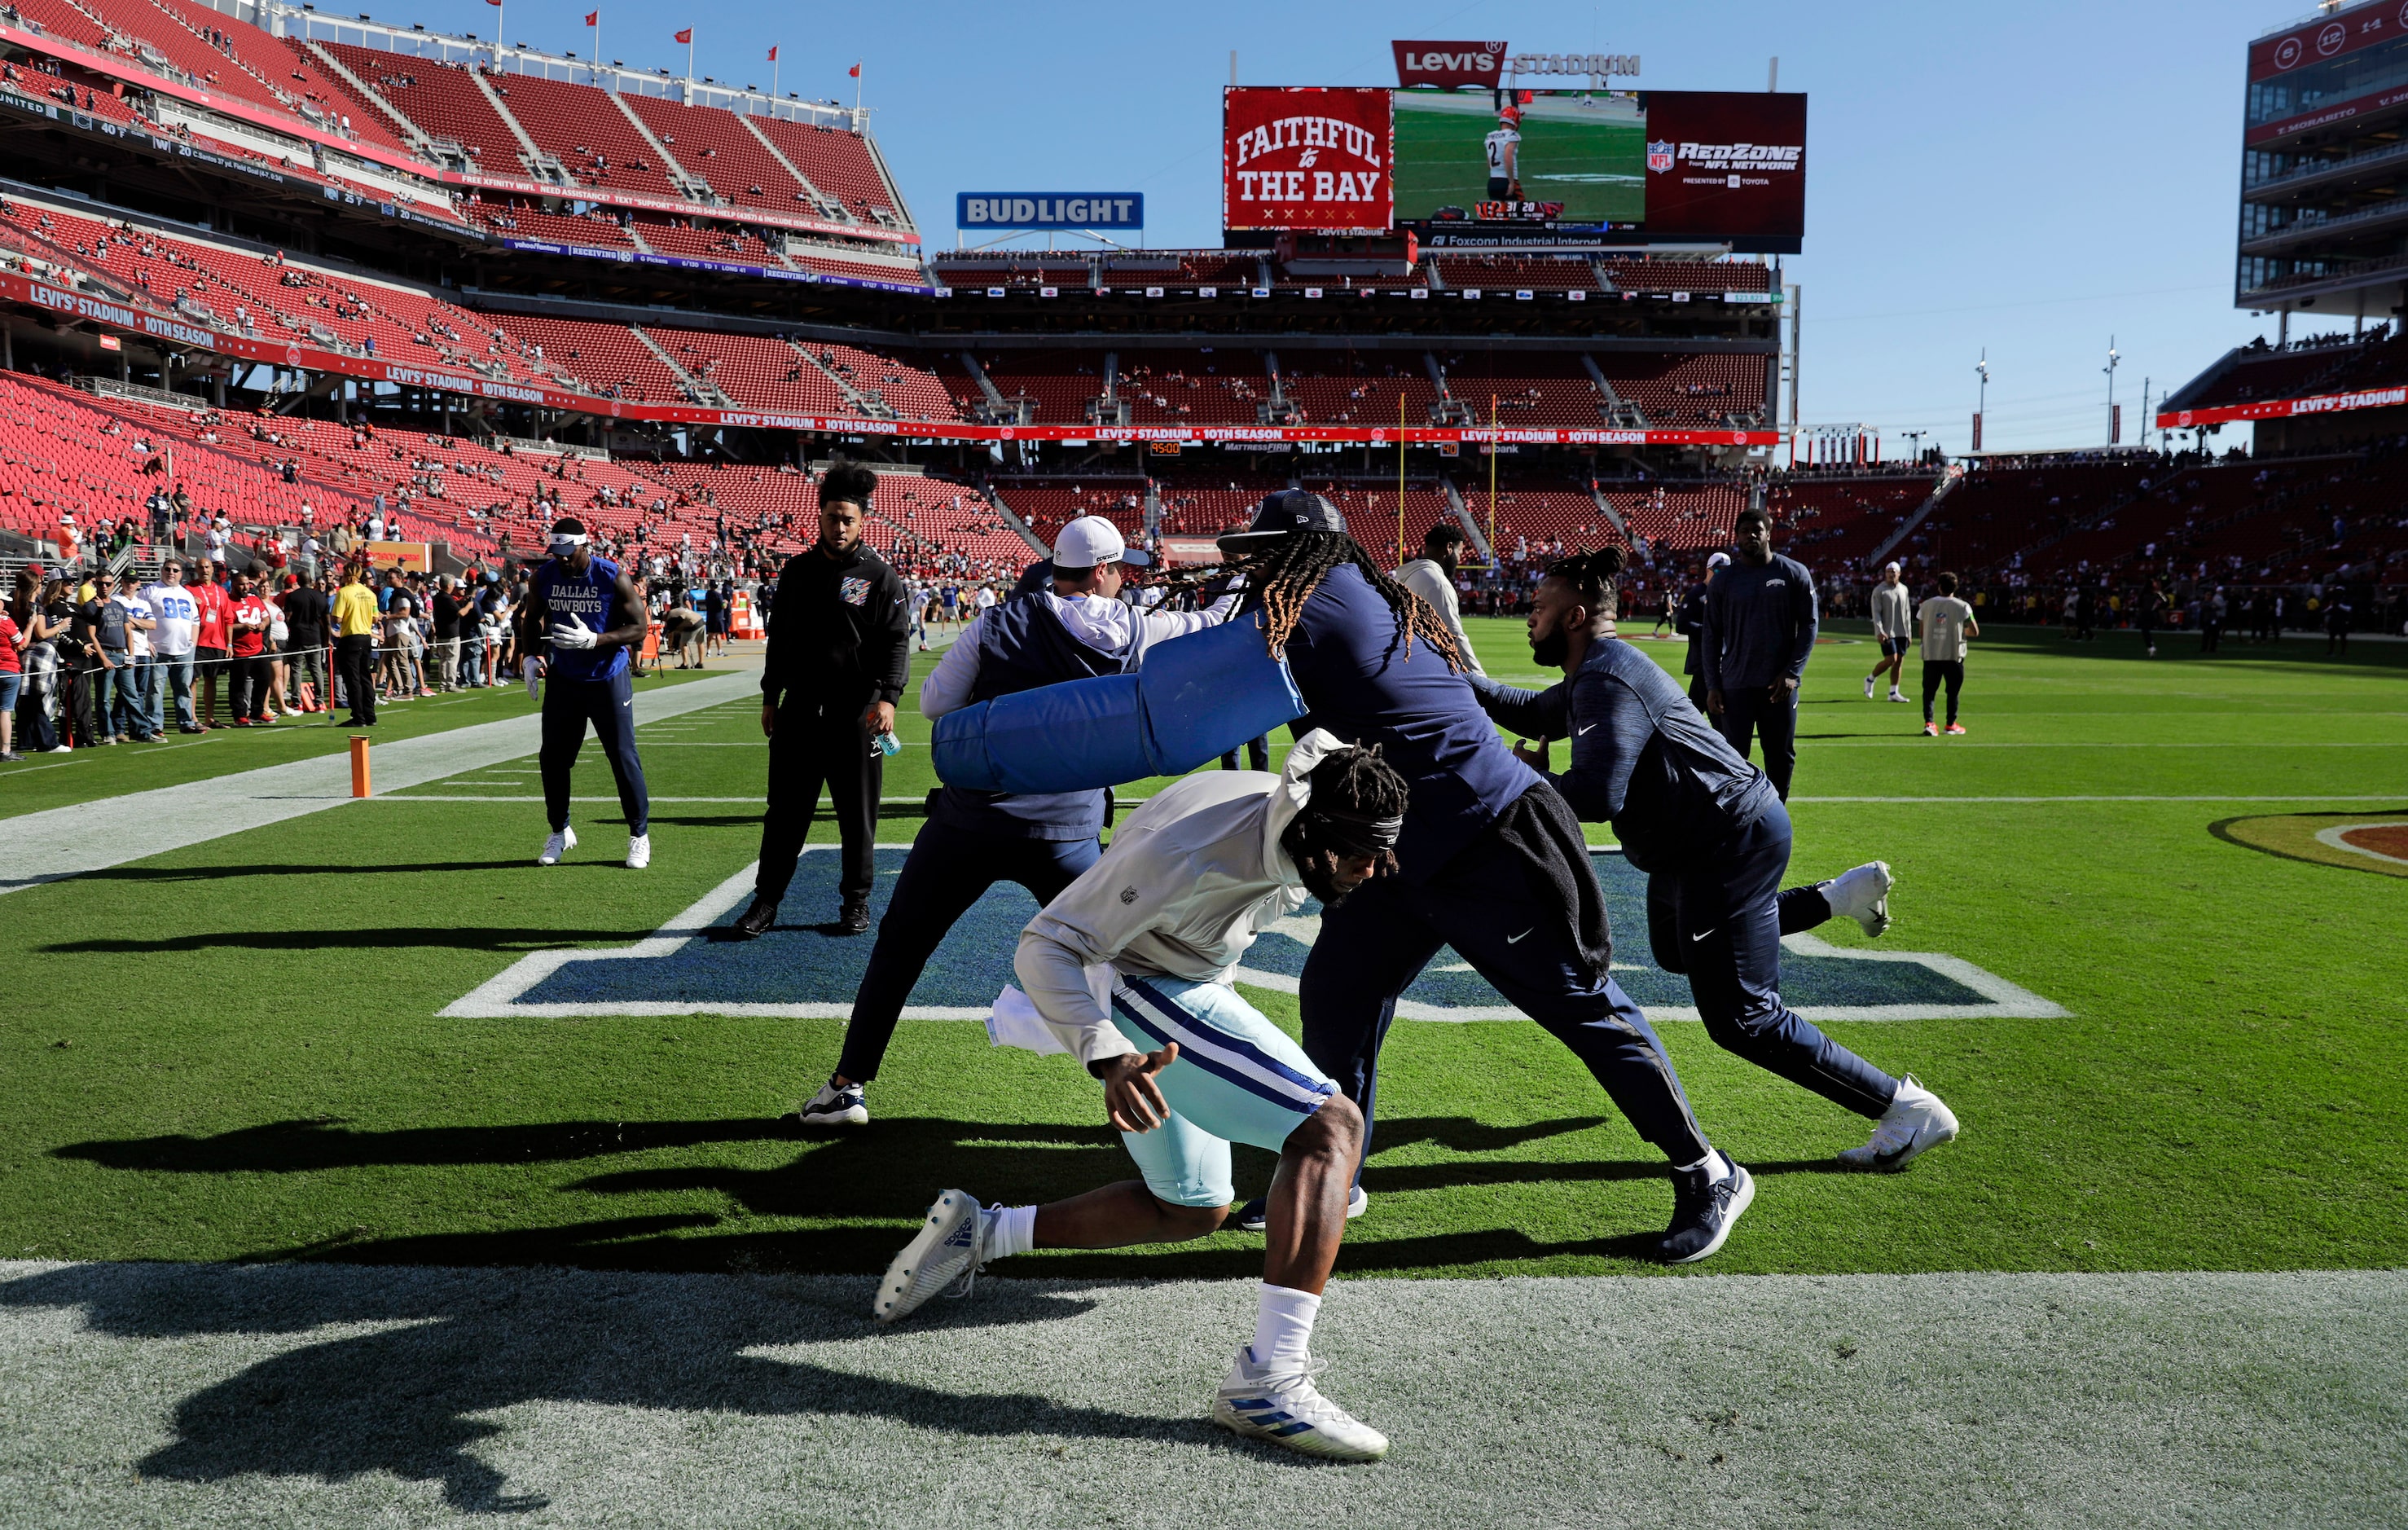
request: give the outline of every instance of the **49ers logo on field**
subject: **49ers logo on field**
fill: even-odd
[[[1231,229],[1375,233],[1390,228],[1393,209],[1391,93],[1383,89],[1291,88],[1229,88],[1225,93],[1224,193],[1225,227]]]

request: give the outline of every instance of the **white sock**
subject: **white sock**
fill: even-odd
[[[1706,1157],[1691,1165],[1678,1166],[1677,1172],[1693,1173],[1702,1169],[1707,1172],[1709,1184],[1720,1183],[1730,1177],[1730,1169],[1727,1160],[1718,1151],[1710,1151]]]
[[[1309,1357],[1311,1333],[1323,1299],[1320,1295],[1265,1282],[1259,1287],[1257,1325],[1251,1351],[1257,1368],[1286,1373],[1301,1370]]]
[[[983,1258],[988,1261],[1027,1251],[1032,1248],[1037,1206],[1027,1205],[1015,1207],[992,1207],[982,1211]]]

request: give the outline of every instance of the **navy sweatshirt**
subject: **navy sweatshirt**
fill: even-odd
[[[1707,689],[1731,691],[1768,687],[1779,677],[1801,678],[1817,632],[1816,600],[1811,576],[1802,565],[1777,553],[1760,568],[1737,560],[1718,571],[1706,589],[1706,628],[1701,647]]]
[[[1767,777],[1739,755],[1707,722],[1673,679],[1634,647],[1617,638],[1595,642],[1576,675],[1542,692],[1529,692],[1475,676],[1470,683],[1489,715],[1509,730],[1531,738],[1566,737],[1571,746],[1569,768],[1549,779],[1580,818],[1611,822],[1631,865],[1652,872],[1687,864],[1716,850],[1780,800]]]

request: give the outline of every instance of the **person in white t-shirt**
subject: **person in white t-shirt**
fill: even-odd
[[[194,734],[201,732],[193,705],[194,656],[200,614],[198,602],[184,583],[184,566],[170,560],[164,567],[161,581],[145,587],[141,593],[153,616],[154,627],[149,635],[153,653],[151,705],[156,732],[164,734],[165,696],[172,688],[179,733]]]
[[[1952,572],[1938,576],[1940,594],[1926,599],[1916,612],[1922,634],[1922,683],[1925,736],[1938,736],[1942,730],[1933,723],[1933,698],[1944,682],[1947,699],[1945,733],[1962,736],[1967,730],[1957,722],[1958,699],[1963,681],[1967,639],[1980,635],[1971,606],[1956,595],[1957,579]]]
[[[146,594],[129,586],[111,595],[110,600],[126,612],[128,673],[122,682],[128,694],[133,716],[142,728],[130,736],[136,742],[157,741],[164,737],[163,720],[155,689],[157,679],[151,636],[157,624]]]

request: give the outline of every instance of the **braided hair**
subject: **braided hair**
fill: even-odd
[[[1367,836],[1367,826],[1385,822],[1392,841],[1395,824],[1407,812],[1409,783],[1383,758],[1379,744],[1332,750],[1305,776],[1311,794],[1306,806],[1282,833],[1281,846],[1297,865],[1308,889],[1327,907],[1342,899],[1332,885],[1338,860],[1369,851],[1375,876],[1396,871],[1396,854],[1374,835]]]
[[[1580,603],[1595,617],[1612,619],[1617,615],[1616,581],[1627,560],[1624,548],[1609,546],[1563,558],[1546,567],[1544,578],[1564,579],[1571,586]]]
[[[1413,637],[1418,636],[1440,653],[1452,670],[1466,667],[1451,634],[1436,610],[1378,567],[1350,535],[1325,531],[1299,531],[1279,539],[1267,551],[1244,563],[1249,584],[1248,609],[1258,605],[1267,613],[1269,651],[1276,657],[1283,651],[1311,596],[1332,569],[1352,564],[1397,615],[1408,663]]]

